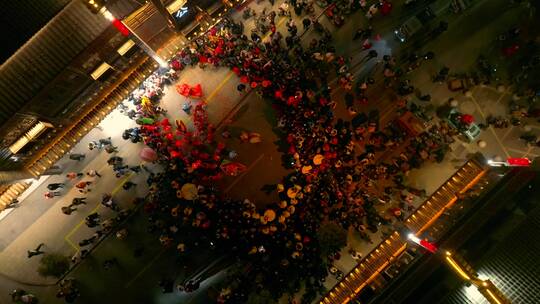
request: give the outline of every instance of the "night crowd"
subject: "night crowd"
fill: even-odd
[[[269,292],[275,300],[288,293],[290,298],[304,286],[303,304],[311,302],[322,289],[330,265],[341,248],[319,242],[317,233],[322,223],[333,221],[346,230],[353,229],[370,242],[368,231],[376,232],[380,227],[404,219],[405,213],[411,211],[410,195],[425,196],[421,190],[408,187],[403,183],[408,171],[420,167],[424,161],[441,161],[454,132],[444,124],[431,126],[429,130],[414,133],[393,121],[381,127],[378,111],[372,111],[367,115],[361,111],[368,101],[368,89],[375,81],[370,78],[357,82],[349,69],[349,60],[336,54],[328,30],[320,30],[321,38],[312,40],[308,48],[302,47],[294,22],[287,23],[289,35],[285,38],[275,28],[276,13],[264,14],[264,32],[254,30],[249,38],[243,34],[243,25],[226,19],[183,49],[170,61],[170,70],[163,69],[146,81],[150,84],[129,98],[138,108],[133,117],[140,125],[137,135],[156,152],[156,161],[165,165],[165,171],[149,176],[150,194],[143,208],[149,215],[150,231],[157,234],[162,245],[176,250],[181,262],[198,250],[218,250],[247,268],[233,276],[218,301],[242,304],[254,293]],[[229,67],[240,79],[239,91],[253,90],[271,103],[276,113],[284,166],[292,172],[272,188],[279,194],[279,200],[261,211],[254,202],[224,197],[215,184],[229,172],[225,167],[235,162],[229,158],[230,151],[209,120],[200,86],[177,85],[177,93],[193,99],[182,109],[191,115],[192,122],[172,121],[160,115],[163,111],[159,106],[163,86],[173,82],[175,73],[189,66],[197,66],[201,68]],[[387,87],[394,90],[399,115],[410,111],[423,112],[417,107],[408,105],[404,96],[411,93],[412,86],[401,80],[394,58],[384,55],[384,76]],[[345,103],[350,115],[349,119],[337,118],[334,113],[338,101],[333,98],[330,80],[337,76],[339,87],[346,92]],[[366,61],[379,55],[371,49],[370,34],[363,34]],[[393,206],[381,211],[375,207],[386,203]],[[399,202],[397,208],[390,201]]]

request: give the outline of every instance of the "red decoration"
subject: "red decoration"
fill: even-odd
[[[202,88],[200,84],[196,84],[195,86],[191,88],[190,92],[190,96],[196,98],[201,98],[203,94],[202,92]]]
[[[123,36],[129,36],[130,32],[128,28],[119,20],[115,18],[112,22],[113,26],[118,29]]]
[[[531,165],[531,161],[527,158],[509,158],[508,157],[507,162],[510,166],[525,166],[527,167]]]
[[[460,116],[460,121],[465,124],[469,125],[473,123],[474,121],[474,117],[472,115],[468,114],[464,114]]]
[[[185,97],[188,97],[190,93],[190,86],[186,84],[181,84],[176,86],[176,89],[179,94]]]

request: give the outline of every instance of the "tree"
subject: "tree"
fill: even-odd
[[[50,254],[45,254],[40,261],[40,264],[38,268],[38,273],[42,276],[51,276],[59,278],[66,272],[70,269],[70,262],[69,258],[60,254],[56,253]]]
[[[335,223],[333,222],[329,222],[322,224],[320,228],[317,233],[317,237],[323,254],[326,255],[343,247],[347,244],[347,231]]]
[[[254,291],[249,294],[246,304],[272,304],[276,302],[273,300],[269,291],[264,289],[265,290],[263,290],[259,292]]]

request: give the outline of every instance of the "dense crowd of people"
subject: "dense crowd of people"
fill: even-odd
[[[404,185],[404,177],[410,169],[417,168],[426,160],[442,160],[446,145],[451,141],[451,131],[443,126],[435,125],[428,131],[412,135],[395,123],[379,126],[378,112],[363,113],[360,107],[367,103],[367,89],[374,80],[359,81],[356,86],[346,58],[340,57],[330,43],[331,37],[326,29],[321,30],[321,39],[313,39],[308,48],[302,47],[293,21],[288,24],[289,34],[285,39],[275,28],[275,12],[270,12],[248,38],[243,32],[242,25],[227,19],[180,51],[170,62],[171,70],[163,70],[149,79],[151,85],[130,97],[138,111],[133,115],[140,126],[138,132],[146,144],[157,153],[156,161],[165,164],[165,171],[149,177],[150,195],[144,208],[149,214],[150,230],[158,235],[163,246],[175,248],[181,258],[199,249],[230,248],[230,254],[251,267],[231,280],[232,291],[219,299],[236,303],[245,302],[250,291],[269,290],[274,298],[297,292],[304,281],[306,289],[303,302],[310,302],[321,289],[334,255],[324,256],[316,235],[323,222],[333,221],[345,229],[354,228],[369,242],[369,231],[377,231],[379,223],[388,224],[404,218],[404,213],[411,210],[409,194],[422,192]],[[206,104],[200,93],[200,86],[194,93],[186,83],[177,87],[178,92],[187,97],[194,97],[189,106],[192,123],[180,121],[171,122],[163,116],[159,101],[163,87],[175,73],[189,66],[197,66],[201,68],[228,67],[240,78],[239,92],[250,88],[271,102],[277,116],[284,166],[294,170],[275,186],[280,200],[263,210],[247,199],[241,200],[225,197],[214,184],[229,172],[222,167],[231,162],[230,151],[216,133],[206,114]],[[352,120],[337,118],[334,113],[336,102],[331,96],[332,89],[329,82],[332,77],[338,77],[338,85],[348,93],[345,98]],[[400,96],[409,94],[412,87],[395,76],[395,59],[385,55],[385,75],[388,87],[394,87]],[[380,212],[374,206],[392,200],[398,200],[400,207]],[[405,101],[400,100],[399,114],[411,110]],[[376,52],[368,52],[368,60],[378,56]],[[341,248],[331,248],[330,252],[335,252]],[[369,40],[370,34],[361,37]]]
[[[171,60],[168,68],[161,68],[150,76],[120,106],[121,111],[139,125],[124,131],[121,137],[134,143],[143,142],[151,151],[146,160],[163,164],[164,172],[150,173],[147,182],[150,192],[142,207],[148,215],[149,232],[155,234],[162,245],[175,251],[181,264],[187,262],[191,254],[201,250],[225,252],[239,267],[230,276],[217,299],[218,303],[243,303],[254,297],[278,299],[287,296],[290,303],[296,303],[295,296],[302,290],[302,303],[311,303],[322,290],[328,273],[342,279],[343,273],[332,264],[340,255],[340,247],[321,239],[319,233],[326,223],[334,223],[344,231],[354,230],[366,242],[373,242],[369,236],[381,229],[383,235],[415,208],[411,204],[413,196],[425,197],[425,191],[407,186],[404,180],[411,169],[418,168],[426,161],[442,161],[448,146],[459,131],[443,121],[433,123],[421,107],[407,101],[416,88],[404,76],[435,56],[433,52],[411,56],[401,65],[390,55],[381,56],[372,47],[377,38],[371,25],[357,30],[351,38],[358,41],[364,55],[359,64],[378,58],[383,66],[382,73],[356,80],[349,59],[341,56],[331,44],[332,34],[317,20],[313,0],[289,0],[280,5],[277,11],[256,13],[250,9],[244,10],[244,19],[255,17],[255,28],[246,34],[243,25],[227,18],[179,51]],[[160,101],[166,85],[172,85],[183,69],[195,66],[204,69],[227,67],[240,78],[239,94],[252,90],[271,103],[277,117],[277,129],[283,165],[292,172],[267,190],[276,192],[279,200],[262,208],[250,200],[226,197],[215,184],[226,175],[234,176],[246,168],[235,160],[236,152],[227,146],[228,130],[219,133],[209,120],[201,85],[181,84],[176,87],[178,93],[188,100],[180,107],[192,119],[171,121]],[[117,239],[124,239],[129,231],[115,228],[133,211],[121,208],[107,192],[102,198],[102,205],[116,212],[114,217],[105,220],[96,211],[85,218],[86,227],[96,228],[94,235],[77,243],[83,248],[71,260],[79,262],[102,237],[116,230]],[[397,105],[396,117],[412,114],[422,127],[414,128],[397,119],[383,125],[377,110],[365,111],[371,96],[369,92],[379,76]],[[324,12],[335,26],[342,26],[345,15],[362,8],[369,21],[376,14],[387,15],[393,7],[387,0],[368,6],[366,1],[344,1],[334,1]],[[81,194],[86,194],[99,173],[92,169],[86,175],[72,172],[67,175]],[[127,165],[121,157],[114,155],[107,160],[118,179],[130,172],[139,173],[144,167]],[[518,108],[512,118],[488,117],[485,127],[501,128],[520,124],[523,110]],[[58,296],[71,302],[80,295],[72,279],[61,284]],[[118,151],[109,137],[88,143],[89,150],[103,150],[112,155]],[[177,288],[184,293],[198,290],[204,277],[178,284]],[[68,216],[85,204],[85,197],[78,197],[60,210]],[[65,183],[51,183],[45,195],[48,199],[60,195]],[[320,35],[305,46],[301,44],[302,32],[312,28]],[[164,278],[158,283],[164,292],[172,292],[175,280]],[[286,36],[276,29],[276,17],[287,17]],[[442,83],[448,79],[450,69],[443,67],[432,81]],[[257,143],[261,140],[259,133],[241,134],[241,140]],[[536,135],[527,133],[520,138],[532,145],[540,145]],[[104,261],[103,267],[108,270],[119,263],[115,257]],[[28,251],[28,258],[43,254],[41,243],[36,249]],[[346,108],[349,116],[338,116],[335,110],[337,106]],[[72,153],[70,159],[80,161],[86,157],[84,153]],[[301,31],[291,16],[303,16]],[[349,247],[349,252],[355,260],[361,259],[360,253]],[[419,100],[429,102],[431,95],[416,93]],[[344,91],[342,101],[331,93],[338,89]],[[127,191],[137,185],[128,180],[122,187]],[[24,291],[13,291],[13,298],[27,296]],[[337,85],[332,88],[331,79],[337,78]],[[459,122],[464,120],[464,115],[457,113]],[[143,203],[143,199],[136,198],[135,204]]]

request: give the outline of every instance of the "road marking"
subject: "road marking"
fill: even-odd
[[[531,151],[533,147],[531,146],[529,146],[526,152],[522,157],[523,158],[527,157],[531,152]]]
[[[233,75],[235,75],[231,70],[228,74],[218,85],[211,93],[206,100],[208,102],[210,102],[216,94],[230,79]]]
[[[76,252],[80,251],[80,247],[72,242],[70,238],[82,225],[85,221],[85,219],[83,219],[76,225],[75,225],[73,229],[64,236],[64,240],[73,248],[74,248]],[[121,181],[115,188],[112,192],[113,197],[120,189],[134,174],[134,172],[131,172],[130,174],[121,180]],[[99,203],[95,204],[97,205],[88,213],[88,215],[93,213],[97,211],[101,206],[102,206],[100,201]]]
[[[499,138],[494,129],[492,126],[488,126],[496,140],[501,147],[503,151],[509,159],[510,155],[507,149],[506,148],[502,143],[501,139]],[[470,97],[471,101],[472,100],[476,107],[478,111],[484,120],[486,120],[486,117],[479,104],[476,100],[472,94]]]
[[[501,138],[501,140],[504,140],[510,133],[514,127],[515,126],[511,126],[505,133]]]
[[[262,160],[265,155],[263,152],[254,162],[252,162],[246,170],[239,176],[234,180],[232,184],[228,186],[225,190],[225,193],[227,193],[253,168],[256,164]]]
[[[529,155],[533,157],[537,157],[540,156],[540,155],[533,153],[521,150],[511,148],[507,149],[509,150],[516,153],[521,154],[525,154]]]
[[[127,288],[141,276],[155,261],[159,259],[161,255],[165,252],[165,248],[161,248],[163,249],[148,263],[128,282],[124,287],[125,288]]]
[[[494,136],[496,140],[501,147],[503,151],[509,159],[511,157],[506,148],[501,141],[495,132],[493,127],[491,125],[489,128]]]
[[[496,104],[498,104],[506,94],[506,91],[502,93],[499,97],[496,102]]]

